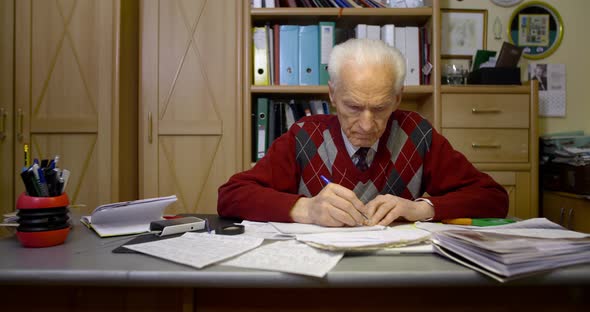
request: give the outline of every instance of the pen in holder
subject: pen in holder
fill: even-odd
[[[68,211],[69,200],[66,193],[57,196],[47,197],[33,197],[22,193],[19,197],[16,204],[19,227],[18,225],[16,234],[21,244],[25,247],[46,247],[58,245],[64,243],[70,230]]]

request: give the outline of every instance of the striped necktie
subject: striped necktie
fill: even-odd
[[[366,147],[361,147],[355,152],[354,156],[356,160],[355,165],[360,171],[366,171],[369,167],[367,163],[367,155],[370,148]]]

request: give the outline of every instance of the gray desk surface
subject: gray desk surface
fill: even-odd
[[[322,279],[275,272],[243,269],[219,265],[214,265],[201,270],[140,254],[113,254],[112,250],[131,238],[114,238],[102,239],[74,219],[74,227],[65,244],[47,248],[23,248],[15,237],[0,239],[0,284],[11,285],[73,285],[199,287],[286,287],[295,288],[318,287],[366,287],[427,286],[475,286],[498,285],[496,281],[434,254],[418,255],[372,256],[346,256]],[[590,265],[578,265],[565,268],[508,283],[506,285],[590,285]]]

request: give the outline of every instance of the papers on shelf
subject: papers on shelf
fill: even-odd
[[[162,219],[163,212],[166,207],[177,200],[176,195],[171,196],[107,204],[99,206],[92,212],[91,216],[83,216],[80,221],[88,227],[92,229],[101,237],[135,234],[140,233],[149,232],[149,226],[150,222]]]
[[[343,252],[336,252],[320,250],[299,242],[292,240],[287,241],[280,241],[264,245],[228,261],[222,263],[223,265],[275,271],[320,277],[325,276],[340,260],[343,256]]]
[[[360,251],[367,250],[375,250],[387,247],[397,247],[415,244],[428,240],[431,237],[429,232],[418,228],[410,224],[391,227],[387,227],[383,230],[379,231],[339,232],[331,232],[311,234],[300,234],[296,236],[297,240],[308,244],[315,247],[327,250],[356,250]]]
[[[235,236],[217,235],[205,233],[192,233],[188,232],[179,237],[131,245],[126,245],[123,247],[142,253],[174,262],[194,267],[200,269],[208,265],[219,262],[238,255],[255,248],[262,244],[263,239],[240,235]]]
[[[590,262],[590,234],[586,234],[567,230],[558,225],[543,218],[537,218],[502,226],[488,227],[475,230],[471,229],[440,231],[433,234],[432,241],[437,252],[462,264],[485,274],[499,281],[504,281],[572,264]]]

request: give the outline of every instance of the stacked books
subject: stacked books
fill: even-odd
[[[436,252],[459,263],[502,282],[561,267],[576,264],[590,262],[590,234],[571,231],[564,228],[543,218],[539,218],[516,223],[512,225],[500,226],[478,230],[464,229],[442,231],[433,233],[432,242]]]

